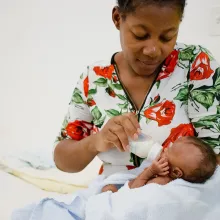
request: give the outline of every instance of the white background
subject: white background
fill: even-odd
[[[115,0],[6,0],[0,0],[0,121],[0,152],[11,151],[18,149],[41,149],[50,154],[55,137],[58,132],[65,113],[74,87],[79,75],[86,65],[98,60],[109,59],[114,52],[120,50],[118,32],[114,27],[111,20],[111,10],[115,3]],[[215,56],[220,62],[220,36],[216,37],[209,36],[209,30],[211,26],[210,17],[210,12],[211,8],[220,4],[220,0],[188,0],[188,5],[186,11],[185,18],[181,26],[179,38],[179,42],[201,44],[211,50]]]

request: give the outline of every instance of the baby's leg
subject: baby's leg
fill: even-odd
[[[114,185],[112,184],[108,184],[110,185],[107,185],[102,188],[102,192],[105,192],[110,191],[114,193],[118,191],[117,187]]]

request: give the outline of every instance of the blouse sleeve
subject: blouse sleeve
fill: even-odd
[[[192,59],[192,60],[188,74],[188,87],[189,91],[188,100],[188,113],[191,121],[199,137],[207,143],[214,149],[216,153],[220,153],[220,66],[207,49],[199,46],[194,51],[195,56]]]
[[[80,77],[76,86],[74,90],[69,104],[67,113],[65,116],[59,133],[55,140],[54,147],[62,140],[66,139],[70,139],[78,141],[90,135],[90,134],[92,130],[93,126],[92,122],[93,118],[89,109],[88,101],[87,99],[89,91],[89,79],[88,74],[89,70],[87,67],[87,71],[84,72]],[[92,101],[91,99],[90,102]]]

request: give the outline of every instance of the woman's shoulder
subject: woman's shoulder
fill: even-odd
[[[94,69],[96,67],[98,67],[103,68],[108,67],[112,65],[111,60],[111,56],[109,59],[107,58],[103,60],[99,60],[89,64],[87,67],[87,69],[91,70],[90,71]]]
[[[103,78],[99,79],[100,83],[106,81],[106,79],[111,79],[111,77],[113,73],[115,70],[114,64],[112,63],[112,59],[111,57],[107,58],[107,59],[94,62],[88,65],[87,66],[83,73],[83,77],[80,78],[87,78],[88,76],[88,80],[91,84],[94,80],[97,80],[97,77],[101,77]]]
[[[178,58],[183,61],[192,61],[201,53],[208,56],[209,57],[213,58],[211,53],[208,49],[201,45],[188,44],[180,43],[176,43],[174,50],[175,50],[179,52],[179,54]]]

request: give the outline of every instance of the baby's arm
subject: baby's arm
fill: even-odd
[[[145,185],[152,177],[159,174],[164,176],[168,174],[169,172],[169,168],[167,160],[165,158],[157,157],[150,166],[143,171],[138,177],[133,180],[129,182],[129,186],[131,189],[134,188],[138,188]]]
[[[105,192],[110,191],[114,193],[118,191],[117,187],[114,185],[112,184],[108,184],[110,185],[107,185],[102,188],[102,192]]]

